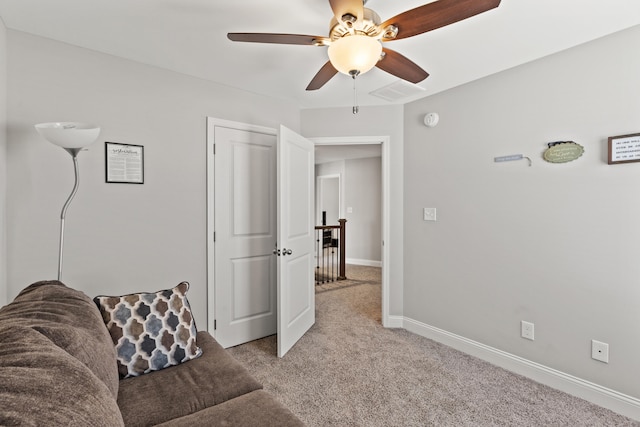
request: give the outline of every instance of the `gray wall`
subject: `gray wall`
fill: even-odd
[[[347,232],[346,257],[348,263],[374,265],[382,260],[382,249],[381,245],[382,237],[382,166],[380,156],[370,158],[350,159],[316,165],[316,176],[340,174],[342,181],[342,213],[341,217],[347,219],[346,228]],[[352,207],[352,213],[347,212],[348,207]],[[321,223],[320,216],[317,224]]]
[[[391,206],[390,225],[390,236],[391,254],[387,267],[390,276],[389,303],[390,315],[401,316],[403,311],[402,291],[403,275],[403,160],[403,106],[395,105],[382,107],[360,107],[360,113],[354,116],[349,108],[305,109],[301,111],[302,134],[308,138],[322,137],[390,136],[390,202]]]
[[[345,206],[353,209],[353,213],[346,213],[347,225],[346,223],[347,239],[346,256],[348,261],[353,260],[359,263],[377,262],[381,261],[382,243],[382,214],[381,157],[359,159],[350,159],[345,161]]]
[[[60,210],[73,185],[73,170],[70,156],[63,150],[44,141],[33,128],[35,123],[54,121],[86,121],[101,124],[102,133],[97,143],[79,155],[81,182],[78,194],[67,212],[63,281],[91,295],[149,291],[173,286],[183,279],[191,282],[190,299],[199,328],[206,329],[206,117],[209,116],[276,128],[280,123],[299,131],[299,109],[295,106],[175,73],[14,31],[8,31],[8,183],[8,290],[11,298],[32,281],[56,278]],[[145,185],[105,183],[104,141],[144,145]]]
[[[6,278],[7,280],[6,267],[6,182],[7,178],[6,167],[6,139],[7,105],[6,101],[7,97],[7,70],[6,66],[7,60],[6,29],[3,21],[0,18],[0,306],[6,304],[8,296]]]
[[[640,26],[405,106],[404,315],[410,318],[638,398],[640,387],[636,374],[640,357],[638,330],[640,323],[640,163],[607,166],[607,137],[640,132]],[[585,146],[584,156],[568,164],[550,164],[540,158],[548,142],[570,140]],[[610,364],[604,364],[590,359],[591,339],[610,344]],[[524,161],[494,164],[493,157],[520,153],[532,158],[532,168]],[[520,338],[520,320],[535,322],[535,342]],[[432,129],[422,125],[423,114],[432,111],[440,113],[440,124]],[[422,207],[437,207],[437,222],[422,221]]]
[[[344,208],[341,204],[344,198],[343,190],[344,170],[344,161],[340,161],[323,163],[315,165],[315,188],[316,212],[315,225],[322,225],[322,212],[326,211],[326,225],[338,225],[338,219],[344,216]],[[323,176],[322,182],[318,179]]]

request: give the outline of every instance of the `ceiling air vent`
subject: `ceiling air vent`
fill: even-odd
[[[399,80],[391,84],[370,92],[370,95],[378,97],[390,102],[400,101],[407,98],[412,97],[421,93],[424,92],[424,88],[417,85],[406,82],[403,80]]]

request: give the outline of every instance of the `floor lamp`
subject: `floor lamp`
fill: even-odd
[[[61,280],[63,260],[63,251],[65,220],[66,212],[79,187],[79,173],[77,156],[81,150],[96,141],[100,132],[100,128],[92,124],[71,122],[60,122],[56,123],[42,123],[34,126],[40,135],[53,144],[62,147],[72,156],[74,168],[75,180],[73,190],[63,206],[61,213],[60,220],[59,256],[58,261],[58,280]]]

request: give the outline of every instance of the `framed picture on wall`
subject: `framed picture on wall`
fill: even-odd
[[[105,142],[105,179],[107,183],[119,183],[140,184],[144,184],[144,147],[140,145],[135,145],[109,142]]]
[[[640,162],[640,133],[626,135],[616,136],[608,138],[608,164],[612,164],[636,162]]]

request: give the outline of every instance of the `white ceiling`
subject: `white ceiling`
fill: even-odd
[[[26,32],[190,75],[264,95],[292,100],[302,108],[351,107],[353,99],[353,83],[348,76],[338,75],[316,92],[305,92],[306,85],[327,60],[326,47],[240,43],[228,41],[227,32],[272,32],[327,36],[332,11],[327,0],[117,0],[0,0],[0,14],[7,28]],[[408,57],[430,73],[430,77],[420,83],[421,93],[399,101],[405,102],[442,91],[632,26],[640,24],[640,0],[503,0],[499,8],[431,32],[384,44]],[[385,105],[390,103],[367,93],[393,83],[399,80],[377,68],[357,78],[359,105]],[[431,2],[427,0],[369,0],[366,5],[378,13],[383,21],[404,11]]]

